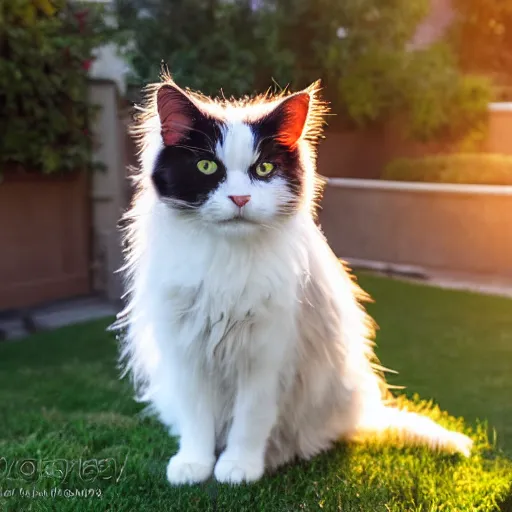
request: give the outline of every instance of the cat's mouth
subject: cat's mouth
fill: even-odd
[[[235,215],[235,216],[223,219],[217,220],[217,224],[221,226],[234,228],[237,227],[253,227],[259,225],[256,221],[241,215]]]
[[[219,223],[224,225],[229,224],[235,225],[238,224],[256,224],[255,222],[250,219],[244,218],[246,217],[236,216],[237,217],[233,217],[226,219],[220,220]]]

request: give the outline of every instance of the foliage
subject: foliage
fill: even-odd
[[[476,137],[475,131],[480,135],[491,93],[490,83],[483,77],[461,74],[451,47],[446,43],[439,43],[418,51],[411,51],[407,49],[419,23],[427,13],[429,1],[394,0],[389,2],[378,2],[371,0],[340,2],[300,0],[304,14],[293,19],[288,12],[295,9],[279,0],[275,4],[282,7],[280,29],[284,43],[296,57],[295,81],[301,86],[321,76],[326,87],[326,95],[341,123],[361,126],[384,122],[397,116],[405,117],[410,135],[417,140],[466,136]],[[295,35],[303,33],[305,27],[310,35],[304,39]]]
[[[512,157],[503,155],[489,154],[457,154],[453,155],[440,155],[421,158],[408,158],[397,159],[388,164],[383,171],[381,178],[389,180],[420,182],[476,184],[499,185],[512,185]]]
[[[2,3],[0,10],[0,134],[0,170],[10,169],[42,172],[47,174],[91,168],[91,141],[88,129],[88,121],[92,110],[87,98],[87,72],[92,62],[92,50],[104,41],[108,33],[100,11],[92,6],[63,0],[10,0]]]
[[[497,83],[503,87],[503,92],[507,94],[499,99],[512,101],[512,5],[511,1],[495,0],[452,0],[457,13],[457,18],[452,31],[452,40],[463,70],[470,72],[492,75],[496,78]]]
[[[483,76],[461,74],[457,69],[454,56],[447,44],[439,43],[425,50],[421,50],[408,55],[406,66],[406,77],[399,86],[403,87],[404,106],[409,118],[409,130],[415,139],[426,141],[440,134],[445,139],[450,138],[455,139],[464,134],[466,138],[484,137],[488,106],[491,95],[491,85],[489,80]]]
[[[407,62],[409,55],[406,51],[407,42],[411,39],[419,22],[427,12],[428,1],[424,0],[412,2],[405,0],[395,0],[383,3],[372,0],[368,0],[333,3],[328,0],[323,0],[318,7],[319,21],[316,28],[314,52],[310,59],[322,64],[315,72],[322,76],[327,89],[332,91],[327,95],[336,113],[360,126],[385,119],[404,107],[404,93],[407,86]],[[302,27],[298,24],[293,30],[300,33]],[[302,20],[301,24],[311,23],[311,18]],[[313,7],[316,3],[307,1]],[[308,81],[313,77],[307,77]]]
[[[202,0],[184,0],[154,2],[150,0],[119,0],[117,4],[118,8],[120,28],[126,30],[127,36],[135,41],[135,52],[129,45],[124,53],[134,71],[129,81],[138,85],[157,80],[162,59],[172,71],[175,78],[181,83],[209,94],[216,94],[222,89],[224,93],[240,95],[250,91],[254,84],[258,58],[253,50],[256,45],[252,24],[253,15],[249,2],[218,3]]]
[[[209,0],[117,0],[120,25],[130,30],[134,43],[126,53],[134,69],[133,82],[140,85],[157,79],[162,58],[179,82],[209,94],[248,94],[268,88],[270,76],[281,86],[291,85],[294,89],[306,86],[319,78],[323,80],[325,96],[337,117],[330,123],[345,126],[362,126],[373,123],[382,123],[397,115],[406,115],[411,135],[420,139],[460,135],[478,125],[487,107],[490,89],[485,80],[460,74],[453,53],[445,43],[416,52],[408,51],[407,44],[412,38],[419,23],[428,12],[429,0],[389,0],[385,2],[374,0],[355,0],[340,2],[329,0],[242,0],[229,2]]]

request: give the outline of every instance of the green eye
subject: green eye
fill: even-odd
[[[218,167],[216,163],[216,162],[208,160],[202,160],[197,163],[197,169],[201,172],[207,175],[211,175],[212,174],[216,171]]]
[[[272,163],[268,162],[263,162],[256,167],[256,171],[257,175],[263,177],[268,175],[274,169],[274,165]]]

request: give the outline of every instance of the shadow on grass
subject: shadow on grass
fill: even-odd
[[[314,502],[319,503],[323,508],[325,500],[322,496],[324,489],[339,487],[339,483],[349,471],[351,446],[340,442],[335,448],[308,461],[301,460],[292,462],[272,473],[266,475],[257,483],[234,486],[219,483],[213,477],[199,487],[209,498],[211,511],[237,510],[244,511],[263,510],[267,511],[280,510],[296,510],[302,508],[308,503]],[[189,487],[190,492],[195,487]],[[331,510],[327,505],[326,509]]]
[[[507,496],[501,503],[499,507],[500,512],[512,512],[512,485],[511,483],[510,489]]]

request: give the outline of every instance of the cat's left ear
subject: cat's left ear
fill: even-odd
[[[268,117],[268,121],[274,125],[275,133],[275,137],[278,142],[292,149],[297,145],[305,130],[307,120],[311,101],[311,97],[308,91],[298,92],[287,97],[272,111]]]

